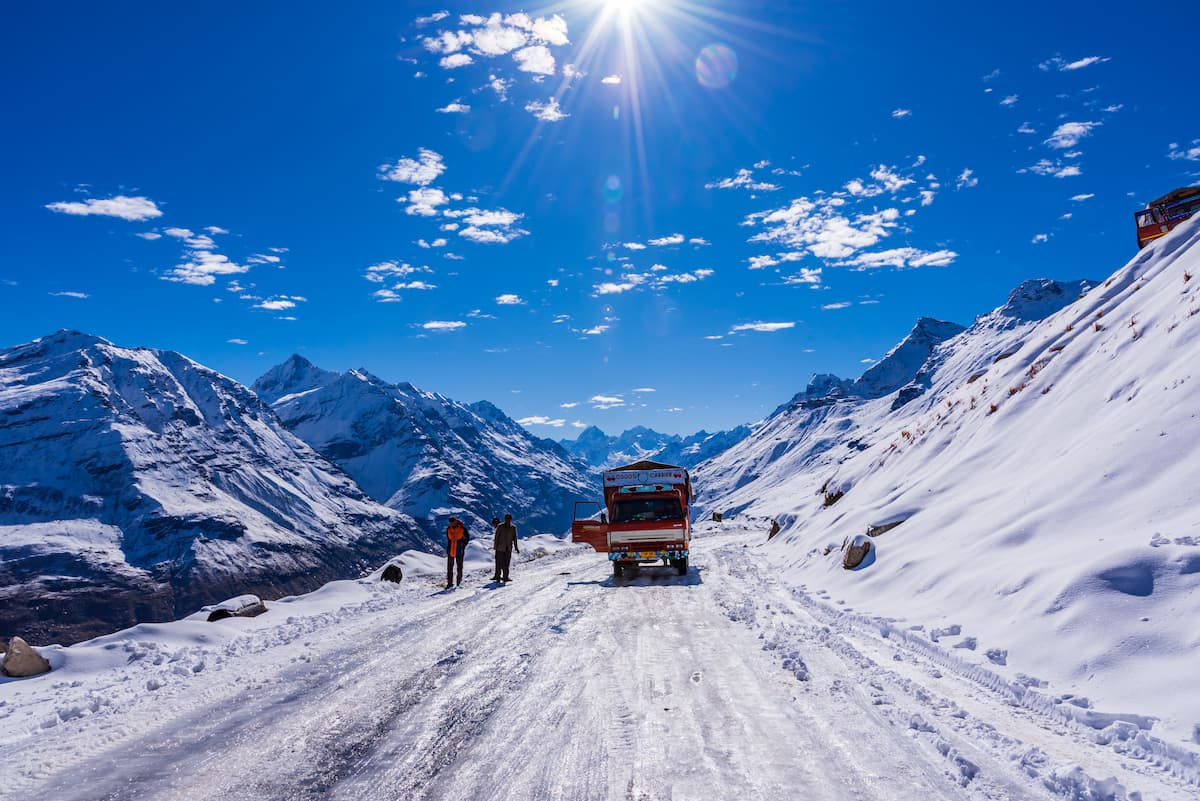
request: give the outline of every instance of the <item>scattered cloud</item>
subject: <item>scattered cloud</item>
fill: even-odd
[[[705,189],[727,189],[742,188],[752,191],[778,191],[782,186],[773,183],[753,180],[753,171],[743,168],[738,170],[737,174],[731,178],[725,178],[715,182],[705,184]]]
[[[636,242],[626,242],[628,243],[623,243],[623,247],[627,249],[637,251],[641,250],[645,250],[647,246],[643,244]]]
[[[232,338],[227,340],[227,343],[231,344],[240,345],[245,345],[249,344],[248,340],[240,338]]]
[[[49,292],[50,295],[58,297],[64,297],[76,299],[87,299],[91,296],[86,293],[75,291],[60,291],[56,292]]]
[[[818,287],[821,283],[822,268],[801,268],[800,272],[783,278],[783,284],[792,286],[799,285],[808,285],[814,288]]]
[[[974,177],[973,170],[965,168],[956,180],[956,189],[960,190],[964,188],[971,188],[977,186],[979,182],[978,178]]]
[[[910,247],[903,247],[887,250],[860,254],[850,259],[838,262],[839,266],[847,266],[862,269],[874,269],[887,266],[899,269],[912,268],[949,266],[959,255],[952,250],[925,251]]]
[[[688,239],[689,244],[694,245],[698,247],[707,246],[711,245],[711,242],[701,237],[693,237]]]
[[[1200,161],[1200,139],[1194,139],[1187,145],[1182,146],[1177,143],[1171,143],[1168,147],[1168,158],[1174,160],[1178,160],[1182,159],[1192,161]]]
[[[682,244],[685,238],[682,234],[677,233],[667,236],[648,240],[649,245],[658,247]]]
[[[1039,68],[1044,71],[1058,70],[1059,71],[1073,71],[1097,64],[1111,61],[1110,57],[1091,56],[1068,62],[1059,56],[1056,56],[1048,60],[1039,64]]]
[[[560,404],[560,408],[566,409],[570,409],[579,406],[579,402],[568,402]]]
[[[1035,244],[1048,242],[1049,235],[1044,233],[1040,233],[1035,235],[1031,241]]]
[[[430,267],[422,266],[413,266],[406,263],[394,261],[386,261],[368,267],[364,277],[371,283],[383,283],[388,280],[395,279],[403,279],[417,273],[431,273]]]
[[[834,302],[836,303],[823,304],[821,307],[822,310],[838,310],[847,308],[853,305],[849,302]]]
[[[412,215],[432,217],[438,215],[437,207],[448,204],[449,198],[441,189],[423,186],[408,192],[407,198],[398,198],[397,202],[405,202],[409,204],[405,210],[407,214]]]
[[[382,179],[421,186],[426,186],[438,178],[446,169],[441,155],[434,151],[426,148],[419,148],[419,159],[405,158],[401,159],[393,165],[381,165],[378,169]]]
[[[423,17],[419,17],[414,21],[418,26],[422,26],[436,22],[437,22],[450,16],[449,11],[440,11],[431,15]]]
[[[83,201],[62,201],[46,204],[45,208],[61,213],[78,216],[108,216],[130,221],[140,221],[159,217],[163,214],[154,201],[142,196],[132,197],[120,195],[106,199],[88,198]]]
[[[527,302],[515,294],[503,294],[496,297],[495,300],[498,305],[523,305]]]
[[[1044,141],[1049,147],[1057,149],[1069,149],[1075,147],[1080,140],[1088,136],[1094,128],[1098,127],[1102,124],[1098,122],[1068,122],[1059,125],[1051,136]]]
[[[795,322],[756,322],[734,325],[730,330],[730,334],[749,331],[758,332],[774,332],[794,328]]]
[[[542,45],[534,45],[517,51],[514,55],[519,70],[542,75],[553,75],[557,69],[555,59],[550,50]]]
[[[891,112],[892,118],[899,119],[911,116],[912,112],[910,109],[902,108],[897,108]]]
[[[279,295],[261,301],[253,306],[256,308],[271,311],[280,311],[295,308],[299,302],[306,302],[307,298],[300,296]]]
[[[622,80],[620,76],[616,74],[611,74],[601,79],[601,84],[613,85],[617,85],[621,84]]]
[[[423,329],[431,331],[452,331],[464,328],[467,324],[462,321],[429,321],[420,325]]]
[[[1070,199],[1075,202],[1080,202],[1088,200],[1095,197],[1094,193],[1086,193],[1084,194],[1078,194],[1071,197]]]
[[[537,101],[530,101],[525,106],[525,110],[531,113],[538,119],[545,122],[557,122],[562,120],[570,115],[561,110],[557,98],[551,97],[548,102],[544,103]]]
[[[1037,132],[1035,128],[1028,122],[1024,122],[1017,130],[1018,133],[1029,134],[1033,134]]]
[[[610,329],[610,326],[606,324],[602,324],[591,328],[583,330],[582,333],[589,336],[600,335]]]
[[[148,241],[153,241],[162,238],[162,234],[156,232],[150,231],[152,232],[143,232],[137,233],[134,235]]]
[[[525,216],[504,209],[490,210],[470,207],[456,210],[449,209],[443,212],[444,216],[463,220],[466,225],[457,231],[458,235],[466,239],[483,244],[506,244],[521,236],[528,234],[526,230],[516,227],[516,223]]]
[[[443,113],[453,113],[464,114],[470,111],[470,105],[455,101],[435,110],[436,112]]]
[[[621,396],[597,394],[588,400],[597,409],[606,409],[624,406],[625,402]]]
[[[463,53],[455,53],[450,55],[445,56],[439,60],[439,65],[446,69],[453,69],[463,67],[473,63],[474,61],[470,55]]]
[[[542,415],[535,415],[516,420],[517,423],[524,426],[533,425],[542,425],[554,427],[562,427],[566,423],[565,419],[550,418]]]
[[[232,275],[246,273],[251,269],[249,265],[236,264],[223,254],[207,249],[197,249],[185,252],[185,260],[178,264],[162,276],[163,280],[201,286],[206,286],[214,284],[216,275]]]
[[[1068,165],[1064,165],[1061,161],[1056,161],[1052,162],[1047,159],[1042,159],[1031,167],[1019,169],[1017,173],[1023,173],[1030,172],[1039,175],[1056,177],[1057,178],[1074,177],[1082,174],[1081,168],[1077,165],[1072,164]]]
[[[638,388],[635,388],[629,391],[635,393],[652,393],[658,391],[654,388],[650,387],[642,387]]]
[[[1005,97],[1004,99],[1000,101],[1000,105],[1008,107],[1014,106],[1018,102],[1019,96],[1015,94],[1013,94]]]

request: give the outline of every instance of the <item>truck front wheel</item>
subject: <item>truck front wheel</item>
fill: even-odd
[[[673,561],[676,573],[681,576],[686,575],[688,571],[688,560],[686,557],[681,559],[677,559]]]
[[[614,560],[612,563],[613,569],[613,573],[614,579],[619,579],[623,577],[624,571],[622,563]]]

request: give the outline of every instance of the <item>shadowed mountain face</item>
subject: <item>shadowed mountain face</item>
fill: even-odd
[[[561,534],[569,528],[574,500],[595,495],[594,483],[579,464],[557,444],[536,438],[489,402],[463,404],[405,383],[390,384],[360,369],[338,374],[317,369],[300,356],[294,356],[256,381],[253,388],[269,403],[289,429],[347,472],[372,498],[415,518],[430,537],[440,537],[449,514],[465,517],[474,533],[491,534],[488,522],[494,515],[513,514],[523,535],[540,531]]]
[[[424,542],[412,520],[372,501],[340,470],[287,431],[252,391],[174,352],[120,348],[98,337],[62,331],[0,353],[0,634],[20,634],[36,642],[72,642],[140,622],[169,620],[230,596],[250,592],[271,597],[309,590],[328,580],[353,576],[386,556]]]

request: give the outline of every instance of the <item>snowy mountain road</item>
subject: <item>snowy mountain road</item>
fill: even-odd
[[[959,675],[947,677],[888,639],[864,637],[821,618],[820,608],[770,579],[741,539],[713,533],[696,541],[695,564],[683,578],[654,567],[615,585],[603,557],[573,549],[518,564],[512,584],[501,587],[472,574],[457,590],[437,591],[428,577],[409,578],[400,586],[370,585],[367,600],[314,615],[289,617],[284,602],[271,605],[278,624],[250,626],[234,641],[156,652],[113,635],[111,647],[130,650],[130,667],[107,687],[56,687],[67,707],[102,694],[110,699],[91,714],[67,715],[37,735],[0,742],[0,776],[5,786],[64,801],[156,799],[191,800],[432,799],[588,799],[954,799],[1101,798],[1112,765],[1114,753],[1069,731],[1049,732]],[[1151,768],[1139,775],[1156,790],[1145,797],[1185,798],[1186,786]],[[950,690],[973,696],[961,706],[943,696]],[[1063,767],[1059,752],[1091,763]]]

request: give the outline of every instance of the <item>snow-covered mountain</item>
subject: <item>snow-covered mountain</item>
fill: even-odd
[[[712,434],[702,430],[686,437],[664,434],[640,426],[629,429],[617,436],[609,436],[596,426],[586,427],[575,440],[562,440],[559,444],[573,455],[598,471],[609,469],[615,466],[648,459],[690,468],[740,442],[752,429],[745,425]]]
[[[417,519],[430,536],[439,536],[450,513],[465,517],[476,533],[489,534],[491,516],[512,512],[522,534],[539,531],[561,534],[569,528],[574,500],[597,495],[595,483],[560,445],[534,437],[490,402],[463,404],[406,383],[390,384],[361,369],[340,374],[317,368],[296,354],[255,381],[254,390],[273,407],[288,428],[342,468],[374,499]]]
[[[413,520],[371,501],[345,474],[283,428],[271,410],[247,388],[174,352],[119,347],[103,339],[72,331],[64,331],[0,352],[0,632],[19,633],[36,641],[73,641],[139,622],[168,620],[236,594],[252,592],[270,597],[311,589],[326,581],[353,575],[380,558],[423,542]]]
[[[1096,698],[1108,709],[1149,711],[1169,734],[1200,742],[1200,698],[1154,689],[1187,686],[1194,675],[1197,629],[1190,621],[1200,618],[1200,485],[1195,481],[1200,449],[1196,370],[1200,359],[1200,220],[1194,220],[1148,247],[1102,283],[1027,282],[1014,291],[1006,304],[931,349],[910,379],[883,396],[857,395],[843,382],[824,380],[782,407],[746,440],[698,469],[695,483],[709,509],[776,518],[784,527],[764,553],[794,583],[820,588],[861,613],[900,619],[919,638],[953,643],[964,660],[1030,688],[1047,679],[1071,701],[1062,714],[1087,717]],[[874,552],[865,568],[843,570],[839,548],[845,539],[870,533]],[[1131,718],[1136,732],[1154,720]]]

